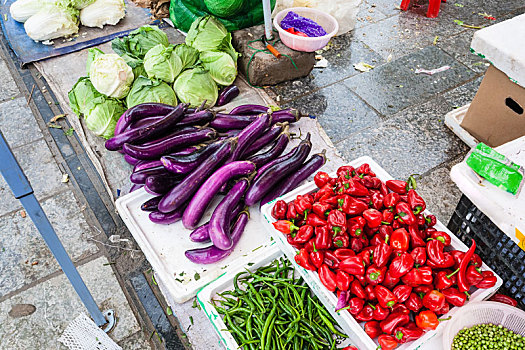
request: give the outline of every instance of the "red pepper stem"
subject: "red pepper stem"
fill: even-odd
[[[449,279],[454,275],[459,272],[460,268],[456,269],[455,271],[445,277],[447,277]]]
[[[312,242],[313,250],[313,252],[318,252],[317,248],[316,250],[315,242]]]
[[[463,292],[465,293],[468,299],[470,299],[470,293],[469,295],[468,291]]]
[[[422,208],[421,206],[417,206],[413,212],[415,215],[418,215],[420,212],[421,214]]]
[[[450,317],[441,319],[438,319],[438,321],[446,321],[451,319],[451,315]]]
[[[376,307],[374,306],[370,303],[367,304],[374,310],[376,310]]]
[[[397,332],[395,337],[399,340],[401,340],[403,337],[403,333],[400,331]]]

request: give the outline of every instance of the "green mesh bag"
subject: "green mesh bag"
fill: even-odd
[[[222,22],[229,31],[241,29],[249,27],[263,23],[264,20],[261,0],[171,0],[170,7],[170,18],[176,27],[185,32],[189,30],[192,23],[198,18],[209,14],[213,15]],[[270,0],[272,11],[275,6],[276,0]]]

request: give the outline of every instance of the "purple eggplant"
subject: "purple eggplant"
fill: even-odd
[[[126,125],[125,119],[128,111],[125,111],[119,118],[115,126],[114,135],[117,135],[123,132],[129,125],[130,124]]]
[[[234,137],[238,136],[238,134],[243,130],[241,129],[231,129],[233,130],[228,130],[220,133],[219,135],[221,136],[228,137]]]
[[[239,95],[240,91],[238,87],[234,85],[230,85],[230,86],[224,88],[220,93],[217,101],[216,106],[222,106],[228,103],[233,100],[233,99]]]
[[[244,104],[246,105],[241,105],[234,108],[230,111],[230,114],[246,115],[250,115],[262,113],[267,113],[269,108],[270,107],[260,105],[248,104]]]
[[[201,161],[196,161],[189,163],[183,163],[173,162],[168,159],[163,157],[163,165],[170,173],[182,175],[187,174],[191,172],[198,167],[198,165],[203,162]]]
[[[152,175],[147,177],[145,183],[145,188],[147,192],[151,193],[155,193],[159,195],[163,195],[170,191],[172,188],[182,181],[182,178],[177,176],[173,176],[173,174],[169,173],[168,174]]]
[[[145,185],[141,184],[136,184],[134,183],[131,187],[129,191],[129,193],[130,193],[142,188]]]
[[[140,142],[136,144],[139,146],[149,146],[156,145],[156,144],[164,142],[175,136],[183,135],[189,133],[194,132],[200,130],[200,128],[199,127],[195,127],[187,126],[189,127],[184,127],[180,129],[176,129],[167,134],[161,136],[157,138],[154,138],[145,142]]]
[[[220,249],[213,245],[205,248],[200,248],[189,250],[185,252],[185,256],[191,261],[198,264],[209,264],[217,262],[225,258],[230,255],[233,250],[240,239],[245,229],[247,223],[249,219],[248,213],[242,212],[238,217],[231,231],[231,238],[232,242],[231,246],[228,250],[224,250]]]
[[[209,128],[205,128],[196,131],[184,134],[178,134],[157,143],[145,145],[134,145],[126,143],[124,144],[123,149],[125,153],[139,159],[156,159],[166,154],[175,149],[213,139],[217,136],[215,130]]]
[[[232,152],[236,145],[238,139],[232,139],[223,144],[219,149],[200,164],[192,173],[187,176],[176,186],[166,194],[159,204],[159,211],[166,213],[173,211],[181,207],[183,203],[187,201],[197,191],[200,186],[213,171],[222,164]]]
[[[149,194],[153,195],[154,196],[162,196],[163,194],[164,193],[160,193],[150,190],[145,184],[143,187],[145,191]]]
[[[223,250],[227,250],[231,248],[233,244],[233,241],[230,235],[230,225],[232,218],[232,211],[237,206],[245,192],[249,186],[249,181],[246,179],[242,179],[237,182],[216,207],[210,219],[208,229],[211,241],[216,248]]]
[[[177,151],[171,154],[171,155],[176,156],[182,156],[191,154],[199,149],[200,149],[201,145],[192,145],[194,146],[190,146]]]
[[[123,130],[132,123],[145,118],[153,116],[165,116],[170,113],[178,107],[170,105],[158,103],[144,103],[135,106],[129,109],[125,112],[125,116],[122,124]]]
[[[133,172],[135,172],[146,169],[156,167],[162,166],[163,165],[161,161],[159,160],[145,161],[143,160],[133,168]]]
[[[189,236],[191,241],[199,243],[206,243],[211,242],[208,229],[209,221],[204,224],[196,228]],[[239,203],[232,212],[232,217],[236,217],[243,209],[244,205],[242,201],[239,202]]]
[[[288,130],[284,131],[277,139],[273,145],[268,151],[252,156],[247,159],[255,164],[257,169],[261,167],[261,166],[278,157],[283,153],[287,146],[289,142],[289,138],[290,136]]]
[[[149,215],[149,219],[154,223],[168,225],[174,223],[178,221],[182,218],[182,210],[175,210],[175,211],[167,213],[163,213],[159,211],[152,211]]]
[[[259,115],[241,115],[227,114],[217,113],[215,119],[209,125],[217,130],[222,131],[236,129],[243,129],[256,119]],[[278,123],[288,122],[289,123],[294,123],[298,121],[302,116],[298,110],[294,109],[284,109],[271,113],[272,119],[272,125]]]
[[[165,115],[161,115],[159,116],[153,116],[138,120],[135,122],[130,124],[125,130],[136,129],[141,128],[152,125],[154,123],[159,121],[165,117]]]
[[[162,119],[146,127],[126,131],[113,137],[105,142],[105,146],[108,150],[115,151],[120,149],[126,143],[135,143],[156,137],[175,127],[177,123],[181,120],[184,115],[184,111],[188,106],[184,104],[180,104],[176,107]]]
[[[288,123],[279,123],[274,125],[262,135],[251,143],[247,148],[242,157],[248,157],[254,155],[266,146],[273,142],[281,133],[288,130]]]
[[[240,159],[249,146],[251,142],[261,136],[271,123],[271,116],[268,114],[262,114],[256,118],[256,120],[251,123],[239,133],[238,138],[238,143],[236,148],[230,158],[231,162]]]
[[[183,118],[178,124],[178,126],[195,125],[202,125],[207,123],[211,121],[215,118],[215,113],[209,110],[203,110],[201,111],[195,112],[190,114],[186,114]]]
[[[156,211],[158,207],[158,203],[159,203],[162,197],[163,196],[156,196],[143,203],[141,206],[141,210],[143,211],[147,211],[151,212],[152,211]]]
[[[141,160],[134,158],[128,155],[124,155],[124,160],[129,164],[134,166],[141,162]]]
[[[313,155],[308,161],[303,164],[301,168],[291,175],[283,180],[276,186],[266,195],[265,195],[261,201],[261,206],[289,192],[297,187],[302,182],[324,165],[326,161],[325,150],[323,152],[318,154]]]
[[[255,204],[255,203],[263,198],[266,194],[272,190],[272,187],[282,179],[284,179],[295,171],[299,169],[311,150],[311,142],[307,139],[301,142],[293,151],[293,156],[270,167],[256,179],[254,179],[253,183],[246,193],[245,200],[246,205],[250,206]]]
[[[156,167],[148,168],[140,170],[133,172],[130,176],[130,180],[132,183],[139,184],[145,184],[146,178],[153,175],[167,174],[171,174],[162,166],[158,166]]]
[[[177,154],[172,154],[161,157],[161,162],[163,158],[170,162],[177,163],[191,163],[197,161],[201,161],[217,150],[224,141],[216,141],[209,144],[203,144],[196,146],[196,150],[189,154],[185,154],[181,155]]]
[[[234,177],[248,175],[255,171],[255,166],[252,162],[246,161],[234,161],[223,166],[213,173],[204,183],[195,194],[185,210],[182,222],[185,228],[192,229],[197,226],[208,206],[211,202],[222,186]]]

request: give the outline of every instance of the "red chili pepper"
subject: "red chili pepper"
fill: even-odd
[[[377,210],[381,210],[383,207],[383,195],[379,192],[374,192],[371,197],[372,207]]]
[[[319,226],[315,228],[315,232],[316,236],[314,242],[317,249],[329,249],[332,245],[332,237],[330,232],[327,226]]]
[[[364,275],[365,271],[364,263],[361,257],[359,256],[354,256],[346,259],[340,262],[339,267],[342,270],[352,275]]]
[[[272,223],[275,229],[283,233],[288,234],[289,234],[298,230],[300,228],[296,226],[290,221],[284,220],[279,220],[273,223]]]
[[[284,30],[290,33],[291,34],[303,37],[308,37],[308,35],[302,32],[295,30],[294,26]]]
[[[370,189],[374,189],[379,188],[381,183],[379,179],[366,175],[361,179],[361,183],[366,187]]]
[[[397,298],[399,303],[404,303],[409,297],[412,291],[412,287],[407,285],[399,285],[394,288],[392,292]]]
[[[379,322],[375,321],[369,321],[365,323],[364,328],[365,331],[369,337],[373,339],[377,337],[382,334],[382,331],[379,325]]]
[[[401,251],[407,251],[409,248],[409,235],[407,231],[403,228],[401,228],[394,231],[393,232],[390,241],[390,245],[394,250]]]
[[[338,178],[350,179],[351,177],[355,175],[355,168],[352,166],[346,165],[348,166],[342,166],[338,168],[336,174]]]
[[[325,218],[327,217],[329,213],[333,208],[330,204],[323,202],[315,202],[312,206],[312,212],[316,214],[317,216],[321,218]],[[308,215],[312,215],[311,213]]]
[[[417,223],[416,220],[415,216],[412,212],[408,203],[402,202],[400,202],[396,204],[396,211],[398,218],[397,220],[401,223],[409,226]]]
[[[373,262],[379,267],[381,267],[386,266],[393,251],[391,247],[387,244],[382,242],[380,244],[375,246],[373,254]]]
[[[353,196],[365,196],[369,195],[369,191],[364,185],[357,181],[353,179],[348,179],[350,180],[345,180],[342,184],[343,193]]]
[[[423,298],[423,305],[427,308],[432,311],[437,311],[441,309],[442,309],[445,304],[445,298],[444,294],[436,290],[432,290],[432,291],[426,294]]]
[[[408,309],[414,312],[417,312],[423,307],[422,300],[417,294],[412,292],[407,300],[406,299],[405,305]]]
[[[363,248],[361,252],[356,255],[359,255],[363,261],[365,265],[365,267],[371,265],[373,261],[372,257],[373,253],[373,247],[365,247],[367,248]]]
[[[460,307],[464,305],[467,300],[467,295],[464,293],[459,292],[459,290],[455,288],[449,288],[441,291],[441,293],[445,296],[445,300],[449,303],[455,306]]]
[[[293,203],[289,203],[288,206],[286,218],[288,220],[294,220],[299,217],[298,216],[298,215],[295,208],[295,204],[292,202]]]
[[[393,212],[389,209],[384,209],[382,212],[382,224],[385,225],[391,225],[394,220],[394,216]]]
[[[395,305],[391,309],[393,314],[394,313],[402,313],[408,315],[410,315],[410,310],[403,304],[399,304],[399,303]]]
[[[436,217],[433,215],[427,215],[425,218],[427,226],[430,227],[432,227],[436,225],[437,221]]]
[[[409,272],[413,268],[414,264],[414,259],[410,254],[406,253],[401,253],[400,255],[395,257],[391,262],[389,267],[389,271],[393,278],[400,278]]]
[[[282,200],[278,200],[274,205],[271,213],[272,217],[276,219],[277,220],[282,220],[286,219],[286,215],[288,208],[288,206],[286,202]]]
[[[416,287],[422,284],[422,277],[421,273],[418,268],[413,268],[413,269],[403,276],[401,280],[405,284],[412,287]]]
[[[321,188],[327,184],[330,179],[330,177],[326,172],[320,171],[314,176],[314,181],[317,187],[320,188]]]
[[[439,321],[436,314],[433,311],[427,310],[419,313],[415,318],[416,323],[418,327],[424,330],[433,330],[437,328],[439,324]]]
[[[498,302],[510,305],[516,307],[517,305],[517,301],[514,299],[506,295],[498,293],[495,293],[489,300],[491,301]]]
[[[356,346],[350,345],[352,346],[343,347],[345,348],[341,349],[342,350],[359,350]]]
[[[354,277],[349,275],[349,274],[341,270],[337,270],[336,275],[336,285],[339,290],[343,291],[347,291],[349,288],[351,283],[354,279]]]
[[[326,220],[319,216],[315,213],[308,213],[306,220],[306,224],[315,227],[321,226],[325,226],[329,223]]]
[[[415,324],[413,323],[408,323],[408,324],[404,326],[398,327],[394,330],[394,335],[397,341],[402,344],[411,341],[418,339],[426,333]]]
[[[387,271],[382,285],[389,289],[392,289],[400,280],[400,278],[396,278],[392,277],[390,273]]]
[[[457,280],[455,273],[459,270],[454,271],[456,272],[452,272],[449,270],[442,270],[437,273],[434,279],[435,281],[435,285],[436,289],[440,290],[444,290],[456,284]]]
[[[293,238],[294,243],[298,245],[307,243],[313,236],[314,234],[314,227],[313,227],[309,225],[304,225],[299,228],[298,232],[294,234],[294,233],[291,234]]]
[[[347,307],[350,314],[354,315],[354,316],[358,314],[363,310],[365,303],[364,299],[358,298],[359,297],[355,297],[350,299]]]
[[[484,271],[482,272],[483,278],[483,280],[477,284],[476,285],[477,288],[484,289],[490,288],[494,286],[497,282],[497,277],[490,271]]]
[[[408,203],[408,198],[407,194],[400,194],[400,201],[403,202]]]
[[[426,245],[418,228],[417,225],[412,225],[408,227],[408,231],[410,238],[411,245],[413,248],[418,247],[425,247]]]
[[[483,280],[483,276],[480,271],[479,269],[472,265],[471,265],[467,267],[466,273],[466,277],[467,283],[471,286],[477,285],[477,284]]]
[[[338,195],[338,207],[341,208],[344,213],[351,215],[359,215],[368,209],[368,205],[346,194]]]
[[[363,212],[363,216],[366,221],[367,225],[371,228],[379,227],[381,225],[382,217],[382,213],[375,209],[368,209]]]
[[[431,232],[430,238],[432,238],[438,240],[443,243],[445,247],[450,245],[451,243],[451,238],[449,234],[445,232],[441,231]]]
[[[387,196],[389,192],[387,187],[385,183],[381,181],[380,180],[380,184],[379,189],[381,194],[386,197]]]
[[[341,248],[348,248],[350,244],[350,240],[347,234],[345,233],[341,235],[339,235],[333,238],[333,243],[334,247]]]
[[[364,288],[367,295],[367,300],[368,300],[372,301],[377,299],[377,294],[376,296],[375,290],[373,285],[368,284],[368,285],[364,286],[366,287]]]
[[[330,269],[326,264],[324,264],[319,268],[318,272],[319,278],[321,282],[329,291],[334,292],[336,289],[336,274],[332,271]]]
[[[464,257],[461,262],[459,267],[458,280],[458,288],[460,292],[464,292],[468,291],[470,287],[466,278],[466,271],[469,263],[473,255],[476,248],[476,244],[474,240],[472,240],[472,244],[468,251],[465,253]]]
[[[369,305],[365,305],[361,311],[356,315],[355,314],[354,318],[359,321],[366,322],[373,320],[373,308]]]
[[[375,265],[372,265],[368,267],[365,277],[368,284],[375,285],[380,284],[383,282],[386,271],[387,270],[386,266],[380,268]]]
[[[367,295],[362,285],[359,281],[354,279],[351,283],[350,288],[351,293],[357,297],[363,299],[367,299]]]
[[[430,293],[434,289],[433,285],[419,285],[421,286],[414,287],[413,290],[414,292],[419,294],[422,297],[426,294]]]
[[[394,230],[402,227],[403,225],[397,220],[395,220],[394,222],[393,220],[392,227]]]
[[[414,263],[421,266],[425,264],[427,259],[426,258],[426,250],[424,246],[420,247],[417,247],[413,248],[413,249],[410,254],[411,254],[414,259]]]
[[[461,251],[457,250],[453,250],[448,252],[453,256],[455,263],[454,267],[455,269],[459,268],[460,264],[464,257],[465,253]]]
[[[315,271],[317,270],[315,266],[311,263],[308,252],[303,248],[298,251],[294,258],[295,262],[299,265],[308,270]]]
[[[300,215],[304,215],[306,210],[311,210],[313,202],[313,200],[311,201],[310,202],[309,197],[300,195],[298,195],[294,203],[295,204],[295,208],[298,214]]]
[[[355,237],[359,237],[362,235],[364,226],[366,225],[366,221],[363,217],[359,216],[351,218],[347,221],[347,231],[351,236]]]
[[[390,239],[391,239],[394,229],[390,226],[385,225],[381,225],[379,228],[379,237],[382,239],[380,240],[388,244]]]
[[[385,182],[388,189],[398,194],[402,195],[407,193],[408,189],[408,183],[404,181],[400,180],[389,180]]]
[[[432,261],[437,264],[443,263],[445,260],[444,251],[443,253],[444,245],[444,244],[438,240],[431,240],[427,243],[426,247],[427,255],[428,260]]]
[[[315,267],[319,269],[323,264],[324,262],[324,252],[316,249],[315,244],[314,242],[313,245],[313,251],[310,252],[310,259],[312,263]]]
[[[389,290],[385,287],[381,285],[377,285],[374,290],[375,290],[376,295],[381,306],[389,308],[396,304],[397,302],[397,297]]]
[[[384,198],[383,203],[385,207],[390,208],[394,208],[396,204],[400,201],[400,195],[394,192],[390,192],[392,193],[388,193]]]
[[[387,308],[383,307],[379,304],[375,304],[377,305],[373,306],[374,311],[373,314],[373,319],[377,321],[381,321],[386,319],[389,315],[390,314],[390,310]]]
[[[331,210],[328,216],[328,223],[330,226],[335,237],[335,235],[337,235],[342,232],[345,232],[347,227],[346,218],[345,214],[338,210]]]
[[[417,226],[421,229],[425,229],[424,228],[426,224],[426,223],[424,215],[420,213],[416,215]]]
[[[444,306],[440,310],[436,311],[436,314],[441,315],[447,314],[450,310],[450,304],[446,302]]]
[[[338,269],[340,264],[340,260],[337,258],[333,252],[334,251],[326,250],[324,253],[324,263],[329,266],[329,267],[334,269]]]
[[[370,168],[369,164],[365,163],[364,163],[355,170],[357,174],[363,174],[365,175],[370,173]]]
[[[366,280],[364,275],[354,275],[354,279],[358,281],[363,285],[367,284],[366,283]]]
[[[425,285],[429,285],[433,283],[433,271],[431,267],[427,266],[421,266],[423,267],[419,267],[418,269],[421,275],[421,284]]]
[[[430,267],[437,269],[452,268],[455,264],[455,262],[453,257],[450,253],[446,252],[444,252],[444,261],[438,264],[429,259],[426,264]]]
[[[314,201],[325,201],[330,199],[328,198],[332,198],[335,197],[335,194],[333,186],[329,183],[327,183],[318,191],[314,193]]]
[[[471,258],[470,265],[473,265],[477,267],[481,267],[482,265],[482,261],[478,254],[474,253]]]
[[[398,345],[397,340],[396,342],[395,338],[390,335],[383,334],[378,337],[379,348],[377,349],[384,350],[390,350],[395,349]]]
[[[414,214],[416,215],[422,212],[426,209],[426,204],[422,197],[418,195],[416,191],[412,189],[411,188],[408,192],[408,202]]]
[[[362,240],[359,238],[352,238],[350,241],[350,243],[349,248],[355,252],[355,253],[359,253],[363,250],[364,246],[363,240]]]
[[[384,321],[380,322],[380,326],[383,332],[387,334],[393,334],[394,329],[400,326],[402,326],[406,324],[410,321],[409,315],[408,315],[404,313],[391,313]]]
[[[356,255],[354,251],[351,249],[343,248],[339,248],[334,251],[335,256],[340,260],[340,261],[345,259]]]

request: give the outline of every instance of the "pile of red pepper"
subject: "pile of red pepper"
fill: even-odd
[[[310,194],[300,195],[292,202],[276,201],[271,214],[277,221],[272,224],[276,229],[287,235],[287,241],[298,250],[294,260],[307,270],[317,271],[320,280],[327,289],[338,294],[338,311],[347,310],[358,321],[363,322],[366,333],[373,339],[377,337],[382,350],[394,349],[398,344],[414,340],[422,336],[425,331],[435,329],[439,323],[438,315],[447,314],[451,306],[462,306],[466,301],[471,287],[489,288],[495,285],[497,280],[491,271],[481,271],[482,260],[475,252],[475,241],[466,253],[450,248],[451,238],[447,233],[435,229],[436,219],[434,215],[425,215],[426,203],[415,191],[415,181],[408,182],[397,180],[381,181],[366,163],[358,167],[344,166],[337,169],[337,178],[332,178],[324,172],[318,172],[314,179],[319,190]]]

